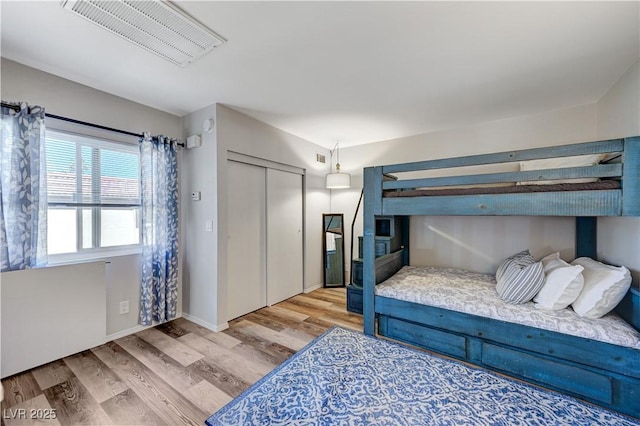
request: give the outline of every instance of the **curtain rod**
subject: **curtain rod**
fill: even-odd
[[[60,120],[76,124],[83,125],[96,128],[103,130],[109,131],[131,136],[142,138],[145,135],[141,134],[127,131],[113,128],[96,124],[65,117],[48,113],[45,112],[45,116],[51,118]],[[1,106],[3,107],[12,109],[16,111],[20,111],[20,106],[6,103],[2,101]],[[185,144],[178,142],[177,145],[181,147],[185,147]]]

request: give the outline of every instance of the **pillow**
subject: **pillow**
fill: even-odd
[[[535,307],[539,309],[550,310],[560,310],[566,308],[577,299],[584,285],[584,278],[582,274],[583,266],[579,265],[572,266],[560,258],[558,251],[541,259],[545,274],[545,281],[539,293],[534,297]]]
[[[601,263],[587,257],[582,257],[574,260],[571,264],[583,266],[584,287],[577,299],[573,302],[572,306],[575,312],[581,316],[594,319],[602,317],[614,309],[617,305],[624,297],[631,285],[631,276],[629,271],[625,266],[617,267]]]
[[[524,161],[520,162],[520,171],[524,171],[548,169],[566,168],[571,167],[579,167],[595,165],[607,158],[607,154],[590,154],[588,155],[582,155],[567,157],[562,157]],[[541,185],[565,183],[577,183],[596,182],[599,178],[581,178],[577,179],[566,179],[533,181],[517,182],[517,185]]]
[[[544,282],[545,277],[542,262],[535,262],[528,249],[507,258],[498,268],[496,272],[496,276],[497,284],[496,289],[501,299],[507,302],[516,304],[525,303],[531,300],[538,293]]]
[[[498,266],[496,273],[496,281],[500,280],[504,273],[506,268],[507,267],[509,263],[508,261],[519,257],[524,257],[531,256],[529,250],[524,250],[509,257]]]

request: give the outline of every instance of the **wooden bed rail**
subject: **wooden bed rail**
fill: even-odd
[[[640,332],[640,291],[632,287],[624,298],[615,309],[615,312],[622,318]]]
[[[622,181],[624,198],[622,208],[622,216],[640,216],[640,136],[625,138],[625,149],[623,159],[623,177]]]
[[[624,139],[612,139],[610,140],[570,144],[495,153],[466,156],[389,165],[383,165],[383,173],[394,173],[449,168],[524,161],[530,160],[593,154],[619,152],[624,150]]]
[[[543,159],[581,155],[606,153],[610,154],[619,153],[625,156],[623,160],[636,164],[634,154],[640,144],[640,137],[629,137],[629,138],[564,145],[468,156],[389,165],[382,166],[382,173],[388,173],[415,172],[473,166],[510,163],[529,160]],[[623,165],[619,163],[590,166],[514,172],[488,173],[471,173],[466,175],[430,177],[415,179],[403,179],[383,183],[383,190],[396,189],[411,189],[419,187],[423,188],[458,185],[527,182],[541,180],[550,180],[584,178],[614,178],[623,176]]]
[[[515,172],[506,172],[486,174],[478,174],[458,176],[411,179],[383,182],[383,189],[411,189],[419,187],[434,187],[460,185],[477,184],[508,183],[536,181],[541,180],[550,180],[584,178],[622,177],[622,164],[602,164],[593,166],[575,167],[555,169],[538,170]]]

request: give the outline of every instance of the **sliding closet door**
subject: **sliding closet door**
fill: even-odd
[[[232,319],[266,306],[266,197],[265,193],[266,181],[266,169],[233,161],[228,161],[228,187],[227,206],[228,216],[227,222],[228,230],[227,253],[228,258],[227,281],[228,304],[227,305],[228,319]]]
[[[301,293],[303,289],[303,214],[302,175],[271,169],[267,169],[267,304],[271,305]]]

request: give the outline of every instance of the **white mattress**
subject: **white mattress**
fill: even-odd
[[[580,317],[570,308],[558,311],[537,310],[532,302],[521,304],[509,304],[500,299],[495,289],[496,284],[495,276],[450,268],[404,266],[397,274],[375,287],[377,295],[476,315],[581,337],[633,348],[640,349],[640,333],[615,314],[610,314],[598,319],[591,319]]]

